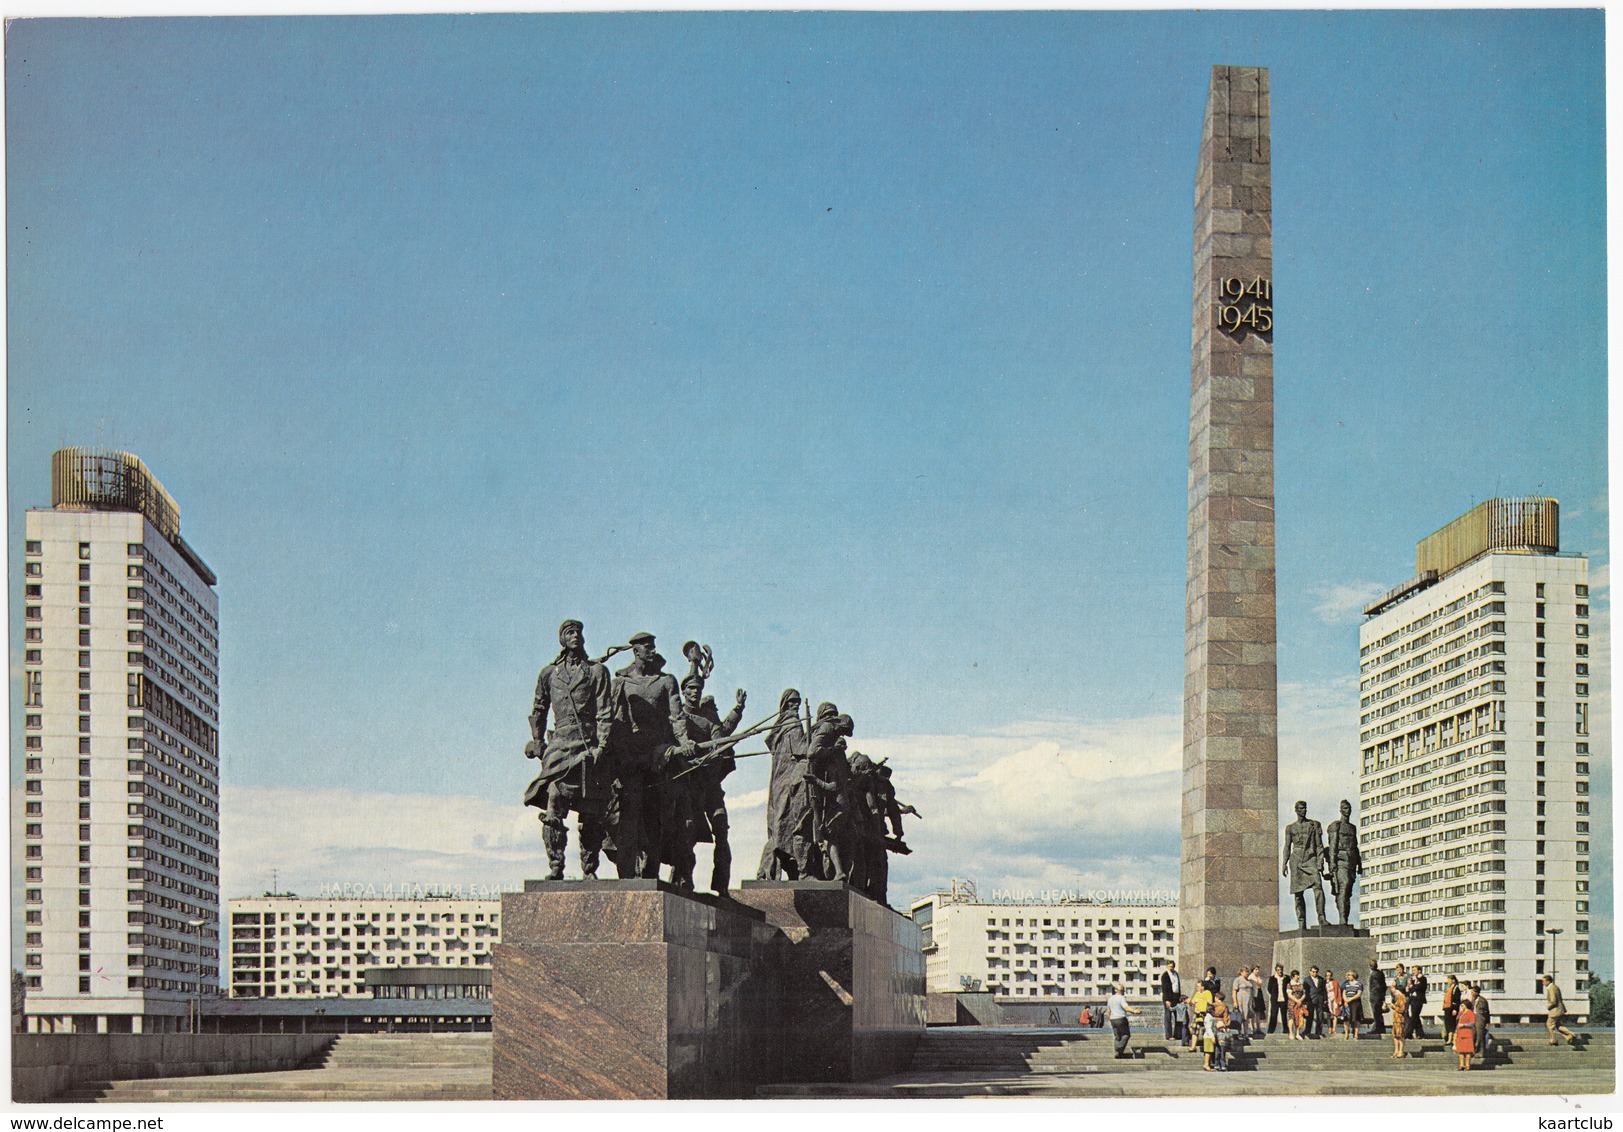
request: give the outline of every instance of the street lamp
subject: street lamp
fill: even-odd
[[[198,918],[186,921],[195,933],[196,952],[195,976],[190,1033],[196,1034],[200,1032],[200,1004],[203,973],[201,938],[202,927],[206,924],[206,920]]]
[[[1564,929],[1560,928],[1546,928],[1545,934],[1552,937],[1551,941],[1549,969],[1552,980],[1556,977],[1556,962],[1555,960],[1557,939]]]

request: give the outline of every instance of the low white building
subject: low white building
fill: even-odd
[[[304,898],[292,894],[228,900],[230,993],[233,998],[258,997],[298,998],[371,997],[364,974],[373,969],[489,968],[493,947],[500,940],[500,900],[445,897],[401,898]]]
[[[911,904],[910,915],[921,926],[926,960],[926,987],[929,992],[981,991],[1026,1000],[1098,998],[1119,983],[1129,998],[1159,999],[1157,976],[1167,959],[1177,955],[1176,895],[1140,902],[1065,897],[1052,902],[979,900],[971,887],[955,887],[955,891],[935,893]]]

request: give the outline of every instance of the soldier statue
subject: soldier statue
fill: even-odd
[[[1350,925],[1354,883],[1363,871],[1356,824],[1351,821],[1352,807],[1350,801],[1343,799],[1340,804],[1340,818],[1326,826],[1325,873],[1330,882],[1341,924]]]
[[[665,659],[656,652],[654,634],[643,632],[629,638],[635,660],[615,674],[611,689],[614,723],[613,743],[618,792],[611,813],[616,865],[620,878],[657,879],[661,860],[662,777],[676,753],[689,758],[696,752],[688,736],[676,680],[663,670]]]
[[[845,739],[854,733],[851,717],[839,713],[835,704],[825,702],[819,706],[810,736],[807,775],[812,788],[815,835],[824,856],[821,879],[850,882],[856,835],[850,788],[850,767],[847,760]]]
[[[1306,817],[1307,802],[1298,800],[1294,805],[1297,820],[1285,828],[1282,861],[1282,875],[1288,878],[1299,929],[1306,930],[1306,915],[1305,894],[1309,889],[1314,893],[1317,923],[1321,926],[1325,923],[1325,900],[1321,876],[1324,845],[1321,823]]]
[[[902,815],[909,813],[917,815],[916,809],[897,800],[891,780],[891,768],[882,760],[876,762],[860,752],[852,752],[850,759],[853,808],[856,818],[856,846],[851,884],[878,903],[887,904],[888,878],[888,857],[889,853],[910,854],[911,850],[903,840]]]
[[[572,811],[576,813],[579,856],[584,877],[595,879],[612,795],[613,770],[604,749],[611,725],[610,684],[605,667],[587,658],[581,621],[564,620],[557,634],[562,651],[539,674],[529,721],[532,737],[525,754],[541,760],[540,772],[524,793],[524,803],[542,810],[543,840],[549,864],[548,880],[562,879],[567,842],[566,816]],[[545,729],[549,711],[553,717],[552,730]]]
[[[706,747],[733,734],[739,726],[747,697],[742,689],[736,690],[734,706],[725,718],[721,717],[712,697],[703,695],[705,676],[697,670],[684,677],[681,686],[683,709],[689,738],[701,752],[697,763],[672,784],[688,794],[697,817],[694,830],[697,840],[711,840],[713,844],[711,891],[724,896],[730,887],[732,857],[728,837],[729,830],[723,781],[736,767],[736,761],[726,749],[706,751]],[[685,858],[688,879],[691,885],[692,851],[690,842]]]

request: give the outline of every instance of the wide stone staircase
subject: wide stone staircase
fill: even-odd
[[[1543,1027],[1516,1026],[1497,1029],[1491,1056],[1479,1059],[1468,1074],[1457,1071],[1457,1057],[1437,1038],[1409,1043],[1407,1059],[1393,1059],[1391,1039],[1292,1041],[1280,1034],[1252,1042],[1231,1058],[1229,1072],[1205,1072],[1202,1056],[1161,1038],[1160,1033],[1134,1030],[1129,1059],[1117,1061],[1109,1031],[1069,1029],[943,1027],[927,1030],[906,1073],[865,1083],[779,1085],[760,1088],[757,1096],[771,1098],[1039,1096],[1043,1097],[1128,1096],[1139,1097],[1340,1095],[1391,1096],[1455,1094],[1595,1094],[1615,1091],[1615,1035],[1610,1029],[1581,1031],[1578,1045],[1550,1047]]]
[[[85,1083],[56,1100],[60,1103],[102,1102],[119,1104],[225,1102],[490,1100],[491,1096],[491,1035],[487,1033],[422,1033],[418,1034],[352,1034],[338,1036],[321,1063],[301,1070]]]

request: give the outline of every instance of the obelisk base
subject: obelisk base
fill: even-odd
[[[1281,932],[1273,948],[1273,964],[1283,967],[1287,974],[1298,970],[1304,977],[1313,966],[1317,966],[1321,973],[1340,981],[1345,979],[1348,971],[1354,971],[1361,982],[1367,978],[1370,961],[1376,957],[1376,945],[1368,930],[1344,925],[1322,925],[1317,927]]]

